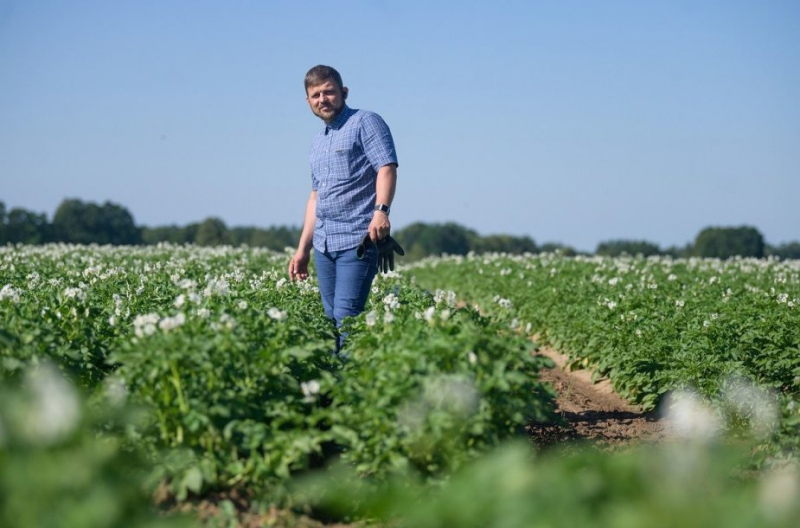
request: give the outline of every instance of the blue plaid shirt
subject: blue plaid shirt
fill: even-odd
[[[388,164],[398,163],[393,140],[389,128],[380,116],[373,112],[344,107],[340,114],[314,140],[310,154],[312,189],[317,192],[316,217],[313,244],[316,249],[323,252],[347,250],[358,246],[365,236],[374,213],[377,173],[380,168]]]

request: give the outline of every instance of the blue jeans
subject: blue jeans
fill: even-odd
[[[356,248],[340,251],[328,251],[322,252],[315,249],[315,263],[319,287],[325,315],[335,321],[336,327],[340,328],[345,317],[359,315],[364,309],[371,287],[372,282],[377,272],[377,250],[373,244],[361,260],[356,257]],[[337,337],[336,351],[339,352],[346,336],[345,332]]]

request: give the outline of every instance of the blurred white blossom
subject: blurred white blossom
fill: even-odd
[[[493,299],[499,306],[506,309],[510,309],[513,308],[513,303],[508,299],[503,298],[498,295],[495,295]]]
[[[794,508],[800,499],[800,472],[796,462],[789,462],[770,470],[762,476],[759,487],[759,507],[767,518],[775,522],[783,520]]]
[[[64,297],[70,299],[76,299],[82,301],[86,299],[86,294],[83,289],[79,288],[70,287],[65,289],[63,293]]]
[[[456,293],[452,291],[446,291],[439,289],[437,289],[434,294],[434,302],[437,304],[444,302],[451,307],[455,307],[456,301]]]
[[[399,298],[394,293],[390,293],[382,299],[386,310],[395,310],[400,307]]]
[[[665,401],[668,426],[676,438],[700,442],[708,442],[713,440],[722,432],[723,424],[719,414],[707,404],[703,400],[697,393],[690,391],[684,391],[671,393]]]
[[[140,338],[154,334],[156,330],[156,326],[160,319],[159,315],[156,313],[149,313],[147,314],[137,315],[133,322],[135,335]]]
[[[304,396],[304,401],[309,402],[313,402],[316,398],[320,391],[320,383],[316,380],[309,380],[311,381],[301,383],[301,391]]]
[[[222,296],[227,296],[230,294],[230,290],[229,283],[223,278],[218,279],[212,278],[208,282],[203,294],[206,297],[211,297],[215,295]]]
[[[174,316],[170,317],[166,317],[160,320],[158,324],[159,327],[162,331],[167,332],[172,330],[184,324],[186,320],[185,314],[182,312],[180,312]]]
[[[270,318],[274,320],[281,321],[285,320],[287,317],[287,313],[278,309],[277,307],[271,307],[267,313]]]
[[[104,393],[109,402],[114,406],[118,407],[122,405],[127,401],[128,395],[128,389],[124,379],[115,375],[113,375],[106,378],[104,382]]]
[[[20,302],[20,290],[15,288],[10,284],[5,284],[0,291],[0,302],[8,298],[12,303],[17,304]]]
[[[78,398],[74,388],[51,363],[43,363],[28,372],[26,376],[26,386],[31,396],[31,404],[22,426],[24,436],[30,442],[45,445],[60,441],[72,432],[80,420],[80,410]]]
[[[472,381],[462,376],[456,375],[443,375],[432,377],[426,377],[423,383],[423,401],[434,408],[448,411],[463,416],[471,415],[476,409],[478,401],[478,393]]]
[[[744,421],[749,426],[750,432],[754,437],[763,440],[770,436],[778,426],[779,416],[779,409],[777,397],[771,392],[766,389],[757,386],[748,380],[740,378],[734,378],[726,381],[723,385],[723,398],[732,419]]]

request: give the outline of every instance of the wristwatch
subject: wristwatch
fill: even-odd
[[[388,216],[390,212],[390,207],[384,204],[376,204],[374,208],[375,211],[381,211],[385,213]]]

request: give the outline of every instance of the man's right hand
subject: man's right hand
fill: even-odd
[[[288,270],[290,279],[291,281],[300,280],[305,280],[309,278],[308,270],[308,266],[310,259],[310,251],[305,251],[298,249],[290,261]]]

